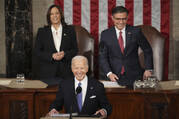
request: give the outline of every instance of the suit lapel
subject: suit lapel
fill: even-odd
[[[127,24],[126,27],[126,46],[124,50],[125,55],[127,52],[128,47],[130,43],[132,36],[132,32],[129,26]]]
[[[112,48],[115,48],[118,52],[119,50],[122,54],[121,50],[118,40],[116,32],[115,27],[112,27],[111,32],[111,38],[112,36],[111,40],[112,38],[114,43],[112,44],[115,44],[115,47]]]
[[[49,39],[48,37],[49,41],[49,45],[51,45],[52,49],[57,52],[57,50],[56,50],[54,41],[52,33],[51,27],[48,27],[47,34],[49,34]]]
[[[65,40],[67,36],[67,30],[66,32],[67,28],[65,27],[63,27],[62,30],[62,37],[61,42],[60,51],[63,51],[66,44],[64,43],[66,43]]]
[[[93,93],[94,88],[89,78],[88,79],[87,90],[84,102],[82,109],[82,111],[81,112],[85,110],[87,108],[88,104],[89,101],[90,103],[89,99],[90,101],[90,97],[94,92]]]
[[[71,86],[73,90],[72,90],[71,94],[72,92],[72,97],[76,98],[74,100],[74,102],[73,107],[75,111],[76,109],[79,113],[79,108],[78,107],[76,95],[75,84],[75,80],[73,79]]]

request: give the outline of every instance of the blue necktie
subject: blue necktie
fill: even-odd
[[[78,107],[80,112],[81,112],[82,106],[82,90],[77,96]],[[81,83],[79,81],[78,86],[79,87],[81,87]]]

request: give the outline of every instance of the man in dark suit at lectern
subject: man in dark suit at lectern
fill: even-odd
[[[112,107],[109,103],[106,96],[105,92],[104,85],[98,81],[91,78],[87,77],[86,73],[88,72],[88,61],[86,57],[82,56],[75,56],[72,60],[71,65],[72,71],[75,77],[70,80],[63,80],[59,87],[59,90],[56,96],[56,100],[54,101],[50,107],[50,112],[47,114],[51,116],[60,113],[56,110],[61,110],[64,105],[65,112],[68,113],[78,113],[79,117],[81,115],[90,115],[88,116],[95,115],[100,115],[104,118],[112,112]]]

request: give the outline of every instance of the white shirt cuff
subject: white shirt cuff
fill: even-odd
[[[107,78],[111,73],[112,75],[112,72],[108,72],[107,74]]]
[[[106,114],[107,116],[107,110],[103,108],[102,108]]]

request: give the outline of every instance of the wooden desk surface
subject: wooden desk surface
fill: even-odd
[[[140,94],[149,93],[162,93],[173,94],[177,94],[179,93],[179,89],[171,90],[163,90],[147,89],[138,89],[136,90],[124,88],[106,88],[105,91],[106,89],[106,93],[142,93]],[[38,90],[38,88],[34,89],[16,88],[11,88],[5,87],[0,85],[0,93],[3,92],[3,93],[6,92],[42,92],[40,93],[45,92],[43,93],[47,92],[49,93],[50,92],[54,92],[56,93],[58,89],[58,85],[51,86],[47,86],[49,87],[43,89],[39,88]]]

